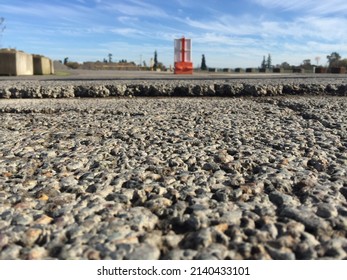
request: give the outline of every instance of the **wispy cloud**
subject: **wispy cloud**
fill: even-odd
[[[174,0],[179,6],[185,8],[189,8],[196,7],[197,3],[195,0]]]
[[[342,15],[346,14],[347,10],[347,2],[344,0],[331,0],[327,1],[315,0],[292,0],[288,1],[276,0],[253,0],[254,3],[261,5],[269,9],[280,9],[290,11],[299,11],[302,13],[306,13],[318,15],[327,15],[331,14],[338,15]]]
[[[208,20],[186,18],[183,20],[188,26],[196,28],[205,31],[224,34],[245,36],[246,35],[258,35],[263,31],[260,25],[264,22],[254,17],[250,18],[243,16],[230,16],[225,13],[220,13],[220,14]]]
[[[133,24],[137,24],[139,23],[139,19],[138,17],[130,16],[120,16],[116,18],[118,19],[117,20],[121,23],[127,25]]]
[[[84,6],[76,4],[68,4],[62,5],[52,4],[34,3],[24,2],[26,3],[21,5],[5,4],[0,4],[0,11],[3,13],[7,13],[16,15],[21,16],[29,16],[39,18],[47,18],[51,19],[66,18],[87,17],[88,14],[92,12],[92,10]]]
[[[210,66],[230,67],[243,66],[259,66],[263,55],[272,54],[274,64],[286,61],[293,64],[300,63],[304,58],[324,57],[335,50],[343,56],[347,56],[345,45],[347,41],[347,33],[344,28],[347,24],[347,2],[343,0],[292,0],[288,1],[276,0],[204,0],[201,4],[193,0],[172,0],[168,1],[150,0],[68,0],[52,1],[34,0],[30,1],[18,0],[0,0],[0,14],[6,18],[7,27],[2,40],[2,46],[14,45],[21,49],[26,48],[36,53],[50,54],[54,57],[68,56],[77,60],[101,59],[109,53],[119,54],[121,59],[138,60],[140,55],[150,58],[156,48],[160,56],[160,60],[168,65],[173,63],[173,39],[185,36],[193,39],[193,56],[195,65],[199,63],[203,52]],[[52,44],[40,44],[41,40]]]
[[[275,40],[282,38],[293,39],[301,39],[305,40],[309,38],[313,38],[330,41],[339,41],[342,39],[347,39],[347,35],[345,31],[345,27],[347,24],[347,19],[342,17],[330,17],[306,16],[284,20],[266,19],[261,16],[249,18],[245,18],[244,16],[236,17],[231,17],[225,14],[222,14],[208,21],[204,20],[195,20],[188,18],[181,20],[191,27],[196,28],[209,34],[220,34],[218,40],[219,40],[221,36],[253,36],[261,37],[267,40],[271,38]],[[211,40],[217,36],[210,36]]]
[[[146,34],[146,33],[140,30],[132,28],[114,28],[110,30],[113,34],[116,34],[129,37],[145,36]]]
[[[105,3],[101,2],[101,8],[109,11],[113,11],[118,13],[119,14],[130,16],[153,17],[166,17],[168,16],[166,12],[157,5],[152,5],[154,4],[147,3],[144,1],[133,0],[130,0],[126,1],[119,1],[115,2],[111,1]]]

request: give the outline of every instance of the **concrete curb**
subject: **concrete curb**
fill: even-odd
[[[104,81],[85,82],[74,81],[69,83],[53,82],[32,82],[16,83],[18,85],[0,84],[0,98],[92,98],[96,97],[100,98],[105,97],[152,97],[159,96],[163,97],[176,96],[188,97],[197,96],[209,96],[232,97],[252,96],[256,97],[263,96],[294,95],[334,95],[343,96],[347,95],[347,84],[319,83],[277,83],[268,84],[237,82],[231,83],[219,81],[204,82],[202,81],[195,81],[191,82],[187,81],[159,81],[144,82],[140,83],[135,81],[121,82]]]

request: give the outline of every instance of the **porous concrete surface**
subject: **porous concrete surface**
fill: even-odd
[[[84,71],[80,71],[67,77],[51,76],[33,76],[29,79],[25,77],[0,77],[0,98],[66,98],[89,97],[160,96],[166,97],[175,96],[217,96],[222,97],[257,96],[298,95],[321,95],[336,95],[343,96],[347,95],[347,75],[335,75],[329,74],[315,75],[249,74],[245,75],[217,74],[211,75],[201,74],[182,76],[165,73],[139,72],[111,72],[107,75],[102,71]],[[112,73],[119,76],[112,77]]]
[[[347,255],[347,129],[347,97],[315,96],[282,96],[267,98],[165,98],[43,99],[0,99],[0,259],[233,259],[346,259]]]

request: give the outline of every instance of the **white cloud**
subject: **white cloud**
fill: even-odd
[[[168,16],[166,12],[157,5],[153,5],[145,2],[143,1],[133,0],[129,0],[127,1],[117,1],[116,3],[112,2],[105,3],[105,4],[102,2],[100,7],[105,10],[111,11],[109,10],[111,10],[123,15],[130,16],[153,17],[166,17]]]
[[[204,20],[195,20],[187,18],[183,21],[191,27],[207,32],[239,36],[260,36],[266,38],[272,37],[273,38],[280,37],[303,38],[312,37],[321,38],[327,40],[339,40],[345,36],[347,39],[347,34],[345,31],[345,27],[347,24],[347,19],[340,17],[328,17],[306,16],[285,21],[283,20],[268,20],[261,17],[254,17],[251,19],[245,19],[243,16],[239,17],[230,17],[226,15],[222,15],[208,21]]]
[[[180,6],[184,8],[189,8],[196,7],[196,3],[197,4],[196,0],[175,0],[176,3]]]
[[[120,16],[116,18],[118,19],[117,20],[121,23],[126,25],[133,24],[137,24],[139,23],[139,19],[138,17],[130,16]]]
[[[7,14],[12,14],[22,16],[29,16],[33,17],[50,19],[67,18],[79,18],[83,17],[84,18],[93,11],[89,8],[79,5],[72,4],[66,5],[43,4],[41,3],[26,3],[28,4],[20,5],[0,4],[0,11]]]
[[[39,43],[42,40],[54,42],[58,47],[52,49],[58,53],[60,46],[66,56],[71,52],[73,56],[101,59],[108,53],[120,54],[120,59],[137,60],[140,54],[151,58],[156,48],[160,54],[160,60],[168,65],[172,64],[173,40],[185,36],[193,39],[193,56],[195,64],[199,64],[203,52],[211,66],[230,67],[238,67],[259,66],[263,56],[272,53],[274,64],[286,61],[290,63],[301,63],[303,59],[309,58],[313,60],[315,56],[321,56],[323,61],[330,52],[337,51],[343,56],[347,56],[345,46],[347,42],[347,33],[344,28],[347,24],[347,2],[340,0],[287,0],[244,0],[240,6],[246,2],[256,4],[239,7],[237,12],[223,6],[222,2],[229,6],[234,6],[227,0],[208,0],[199,6],[195,0],[173,0],[169,2],[149,0],[76,0],[68,2],[55,2],[27,1],[19,5],[17,0],[8,4],[0,3],[0,11],[4,13],[8,27],[2,41],[8,45],[16,44],[20,48],[26,48],[26,42],[31,42],[31,48],[43,49]]]
[[[198,35],[193,35],[192,37],[195,43],[202,44],[202,45],[207,44],[213,45],[214,46],[218,45],[223,46],[228,46],[239,47],[250,46],[255,45],[260,43],[259,39],[248,37],[228,36],[228,35],[210,32],[209,32]]]
[[[290,11],[300,11],[300,13],[312,14],[317,15],[326,15],[330,14],[339,15],[344,15],[347,11],[347,2],[344,0],[292,0],[288,1],[276,0],[251,0],[255,3],[265,7],[269,9],[280,9]]]
[[[137,29],[131,28],[114,28],[110,30],[112,33],[120,35],[129,37],[138,36],[142,36],[146,35],[146,33],[141,31]]]
[[[243,23],[242,18],[229,17],[228,15],[224,15],[208,20],[198,20],[192,19],[188,17],[182,20],[181,21],[192,27],[207,31],[223,33],[243,35],[250,34],[254,33],[256,27],[251,23]]]
[[[328,16],[324,14],[335,10],[330,7],[325,9],[326,5],[321,3],[311,8],[318,14],[306,13],[299,16],[292,14],[287,14],[283,17],[270,15],[263,11],[256,14],[252,13],[246,14],[232,15],[222,12],[217,13],[208,19],[188,18],[181,20],[189,26],[192,34],[194,51],[201,52],[213,58],[214,62],[226,67],[231,63],[227,59],[232,53],[232,63],[242,67],[246,65],[255,67],[259,66],[263,55],[271,53],[275,64],[287,61],[292,64],[300,64],[305,58],[313,61],[316,56],[320,56],[322,63],[326,61],[326,56],[335,50],[343,56],[346,55],[345,43],[347,42],[347,34],[344,29],[347,24],[347,18],[341,15]],[[313,3],[313,1],[293,1],[289,4],[283,1],[254,0],[258,3],[266,4],[276,11],[280,9],[301,9]],[[225,55],[225,60],[217,57]]]
[[[145,60],[148,65],[150,60],[154,55],[154,51],[157,50],[158,54],[158,60],[166,65],[172,65],[173,61],[173,49],[171,45],[161,44],[155,45],[146,43],[140,45],[136,42],[130,43],[132,42],[116,41],[110,41],[110,42],[98,44],[97,52],[96,55],[101,56],[105,56],[109,53],[113,53],[114,61],[125,59],[128,61],[134,61],[135,63],[139,63],[140,59]]]

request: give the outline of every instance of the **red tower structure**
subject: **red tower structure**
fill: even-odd
[[[191,51],[192,51],[192,46],[191,39],[187,39],[183,37],[180,39],[175,39],[174,42],[174,68],[175,66],[174,73],[177,74],[193,74],[193,67]]]

